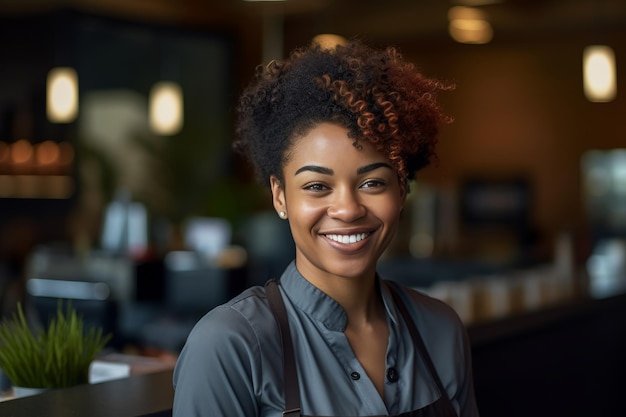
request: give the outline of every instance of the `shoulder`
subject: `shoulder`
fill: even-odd
[[[275,341],[280,339],[276,322],[268,305],[263,287],[253,287],[248,289],[228,302],[213,309],[206,314],[198,321],[189,334],[179,357],[178,364],[181,369],[185,369],[189,372],[204,372],[208,369],[217,367],[244,366],[250,374],[256,374],[267,358],[275,354],[280,347]]]
[[[245,373],[250,377],[259,374],[262,364],[267,362],[267,358],[276,354],[275,350],[281,347],[274,341],[279,339],[278,330],[272,313],[268,306],[263,287],[252,287],[226,303],[211,310],[198,321],[189,334],[178,360],[176,378],[180,378],[180,373],[204,375],[207,377],[219,369],[236,368],[245,369]]]
[[[248,289],[226,303],[211,310],[200,319],[189,334],[186,345],[197,344],[217,346],[237,341],[249,344],[258,344],[260,339],[268,330],[274,328],[274,319],[267,303],[264,288],[256,286]]]

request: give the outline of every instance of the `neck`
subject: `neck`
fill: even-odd
[[[328,276],[326,277],[316,277],[312,279],[306,278],[310,282],[333,299],[340,304],[347,314],[349,327],[367,324],[379,319],[384,313],[384,308],[376,287],[375,272],[372,272],[371,277],[364,278]]]

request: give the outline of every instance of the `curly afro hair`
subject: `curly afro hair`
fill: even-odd
[[[283,181],[282,168],[287,161],[293,139],[303,135],[321,122],[332,122],[345,126],[358,149],[361,141],[369,141],[379,151],[386,155],[402,180],[411,180],[418,170],[428,165],[434,156],[439,124],[451,120],[442,111],[437,99],[438,93],[454,87],[424,76],[392,46],[380,51],[357,40],[332,49],[324,49],[318,45],[297,49],[286,60],[270,62],[267,66],[258,66],[252,83],[244,90],[237,107],[236,140],[233,146],[236,151],[246,156],[253,164],[260,182],[269,185],[269,179],[272,175]]]

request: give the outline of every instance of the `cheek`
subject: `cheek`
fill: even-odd
[[[380,216],[387,218],[397,216],[400,212],[402,207],[401,200],[394,195],[384,195],[371,200],[369,204],[370,208],[380,214]]]
[[[323,216],[324,216],[327,211],[327,206],[318,201],[297,200],[295,199],[288,202],[288,207],[290,207],[292,215],[290,217],[292,220],[296,221],[300,224],[313,224]]]

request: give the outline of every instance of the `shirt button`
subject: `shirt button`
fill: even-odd
[[[395,382],[399,379],[399,375],[395,368],[389,368],[387,371],[387,378],[389,382]]]
[[[350,377],[354,380],[359,380],[360,378],[360,374],[358,372],[354,371],[352,373],[351,371]]]

